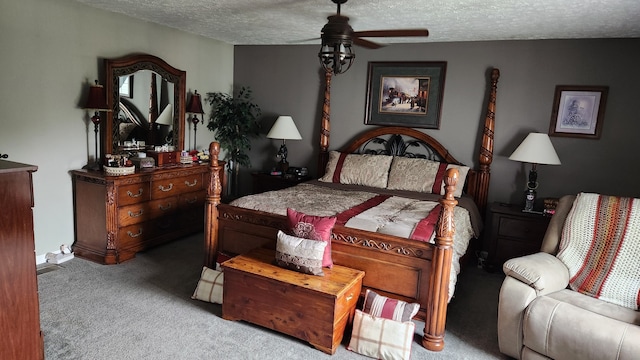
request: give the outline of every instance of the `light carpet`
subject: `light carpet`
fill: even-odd
[[[152,360],[186,359],[368,359],[346,349],[348,333],[334,356],[328,355],[297,339],[241,321],[227,321],[221,318],[221,306],[190,299],[202,270],[203,252],[203,234],[199,233],[138,254],[135,259],[116,265],[100,265],[77,257],[60,265],[60,269],[38,275],[41,321],[44,338],[46,359],[80,359],[84,360],[119,359]],[[424,323],[416,321],[416,334],[412,349],[412,359],[508,359],[498,351],[496,324],[498,293],[503,277],[469,265],[460,276],[455,296],[449,306],[444,351],[436,353],[424,349],[420,344]]]

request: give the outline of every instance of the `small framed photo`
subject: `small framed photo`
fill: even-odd
[[[549,135],[554,136],[599,139],[601,134],[604,118],[605,108],[608,92],[608,86],[574,86],[558,85],[555,90],[555,94],[549,130]]]
[[[446,62],[369,62],[368,67],[367,93],[365,115],[365,125],[403,126],[417,128],[439,129],[446,69]]]

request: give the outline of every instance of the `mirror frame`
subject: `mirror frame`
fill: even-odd
[[[178,69],[170,65],[161,58],[147,54],[134,54],[118,58],[108,59],[105,60],[105,67],[107,103],[111,111],[107,112],[104,128],[102,130],[102,158],[106,154],[112,154],[114,150],[114,131],[118,131],[114,127],[114,115],[118,113],[119,109],[119,77],[122,76],[130,75],[140,70],[150,70],[155,72],[168,81],[174,84],[174,109],[173,122],[174,138],[173,142],[177,151],[181,151],[184,147],[186,96],[186,71]]]

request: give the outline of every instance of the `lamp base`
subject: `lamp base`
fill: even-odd
[[[288,171],[289,167],[289,163],[285,160],[283,159],[282,161],[278,162],[277,166],[277,170],[282,172],[283,176]]]

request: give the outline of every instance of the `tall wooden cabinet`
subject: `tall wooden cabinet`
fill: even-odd
[[[35,166],[0,160],[0,326],[0,359],[44,359],[43,339],[40,327],[39,307],[33,226],[33,209],[32,173],[38,170]]]
[[[135,174],[116,176],[105,176],[102,171],[80,170],[72,171],[74,195],[75,237],[73,248],[75,255],[105,264],[115,264],[131,259],[141,250],[203,230],[204,222],[204,203],[206,195],[207,164],[188,164],[137,170]]]

